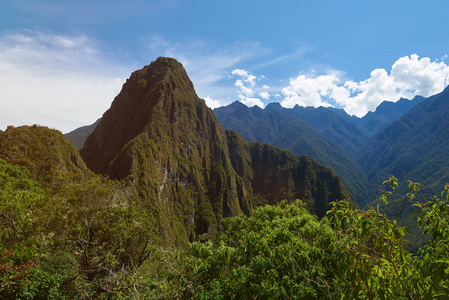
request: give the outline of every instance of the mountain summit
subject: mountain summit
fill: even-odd
[[[100,173],[105,173],[109,164],[120,152],[125,145],[143,131],[146,126],[154,121],[162,121],[169,124],[174,124],[177,120],[176,112],[178,107],[183,106],[183,101],[196,96],[193,86],[184,69],[176,60],[169,58],[160,58],[150,65],[132,73],[119,94],[114,100],[110,109],[106,111],[93,133],[87,138],[81,153],[88,166],[94,171]],[[119,176],[125,174],[115,174]]]
[[[165,237],[174,237],[176,241],[191,239],[197,234],[215,232],[219,227],[221,218],[245,213],[250,214],[254,206],[266,203],[274,204],[284,199],[291,200],[302,199],[312,211],[323,217],[330,201],[349,198],[349,192],[332,170],[324,167],[306,156],[298,156],[290,152],[260,143],[250,144],[234,132],[224,130],[213,113],[196,94],[192,83],[182,65],[174,59],[161,57],[143,69],[133,72],[96,128],[86,141],[81,153],[88,167],[94,171],[118,180],[126,180],[130,183],[133,195],[145,206],[151,216],[158,234]]]

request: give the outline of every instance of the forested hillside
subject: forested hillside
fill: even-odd
[[[430,188],[439,188],[449,181],[449,162],[448,158],[449,148],[449,121],[446,116],[449,111],[449,91],[447,87],[443,92],[427,99],[416,106],[409,112],[375,135],[358,154],[360,164],[366,171],[369,180],[373,185],[386,175],[393,174],[401,180],[406,180],[420,181]]]

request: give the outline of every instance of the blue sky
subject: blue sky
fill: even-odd
[[[440,92],[449,82],[447,21],[448,1],[248,1],[182,1],[178,0],[78,1],[23,0],[0,2],[0,130],[8,125],[39,124],[67,132],[80,126],[92,123],[108,109],[113,99],[130,73],[148,64],[159,56],[171,56],[183,63],[200,97],[204,98],[209,106],[214,107],[239,100],[248,105],[264,105],[276,101],[289,108],[295,105],[314,106],[331,106],[343,108],[349,113],[361,116],[384,100],[396,101],[401,97],[412,98],[418,94],[428,96]]]

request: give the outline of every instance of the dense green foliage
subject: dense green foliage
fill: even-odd
[[[405,228],[390,220],[376,209],[362,210],[353,208],[351,204],[345,201],[335,202],[328,212],[328,217],[320,220],[308,213],[301,201],[290,204],[283,202],[275,207],[269,206],[258,208],[251,217],[241,216],[224,220],[224,231],[217,243],[205,242],[191,243],[179,261],[171,283],[171,296],[202,299],[366,299],[443,299],[449,296],[448,281],[449,271],[448,236],[449,197],[448,193],[449,185],[443,193],[444,199],[437,199],[424,203],[416,203],[419,224],[426,234],[432,234],[429,243],[420,251],[418,256],[412,256],[406,249],[404,244],[406,232]],[[407,198],[412,201],[417,192],[413,184]]]
[[[35,180],[45,185],[51,183],[57,174],[68,172],[76,174],[87,174],[88,170],[78,152],[68,140],[64,138],[63,134],[59,131],[40,126],[35,125],[31,126],[24,126],[18,127],[8,126],[5,132],[0,132],[0,157],[12,164],[19,165],[25,167],[29,170],[31,177]]]
[[[71,299],[75,298],[156,299],[192,298],[199,299],[274,299],[427,299],[444,298],[449,295],[448,277],[449,273],[449,184],[440,196],[424,203],[420,198],[420,184],[409,182],[409,192],[402,198],[415,207],[419,226],[429,238],[428,243],[414,257],[405,248],[406,229],[379,212],[378,207],[367,210],[355,209],[351,203],[344,201],[333,202],[328,209],[327,216],[320,219],[310,213],[302,201],[287,202],[259,207],[249,217],[245,215],[223,219],[213,236],[203,234],[185,248],[169,248],[160,238],[145,203],[135,200],[130,189],[118,183],[92,175],[59,174],[46,189],[32,179],[25,168],[11,165],[0,159],[0,297],[7,299]],[[213,214],[204,213],[202,219],[205,226],[216,221]],[[387,206],[392,195],[386,190],[380,200]],[[397,180],[392,176],[386,183],[396,190]],[[209,211],[208,205],[203,205],[198,209]]]
[[[92,175],[84,177],[66,174],[57,179],[58,183],[44,190],[37,182],[30,179],[26,169],[8,164],[4,160],[0,161],[0,299],[61,299],[86,298],[118,295],[127,283],[130,272],[141,265],[151,252],[149,242],[156,246],[157,236],[149,230],[144,214],[140,213],[138,208],[127,201],[125,196],[126,192],[119,184]]]

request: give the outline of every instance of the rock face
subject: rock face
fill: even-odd
[[[161,58],[140,70],[133,72],[94,131],[87,139],[81,153],[88,167],[95,172],[120,180],[129,180],[135,197],[146,203],[161,236],[184,240],[191,239],[197,234],[211,233],[219,228],[221,218],[237,215],[242,213],[249,214],[255,205],[266,203],[274,204],[283,199],[292,200],[298,198],[308,203],[311,210],[322,216],[329,201],[351,197],[349,192],[333,172],[310,159],[267,145],[247,143],[235,132],[225,131],[218,122],[214,114],[196,94],[192,84],[181,64],[171,58]]]

